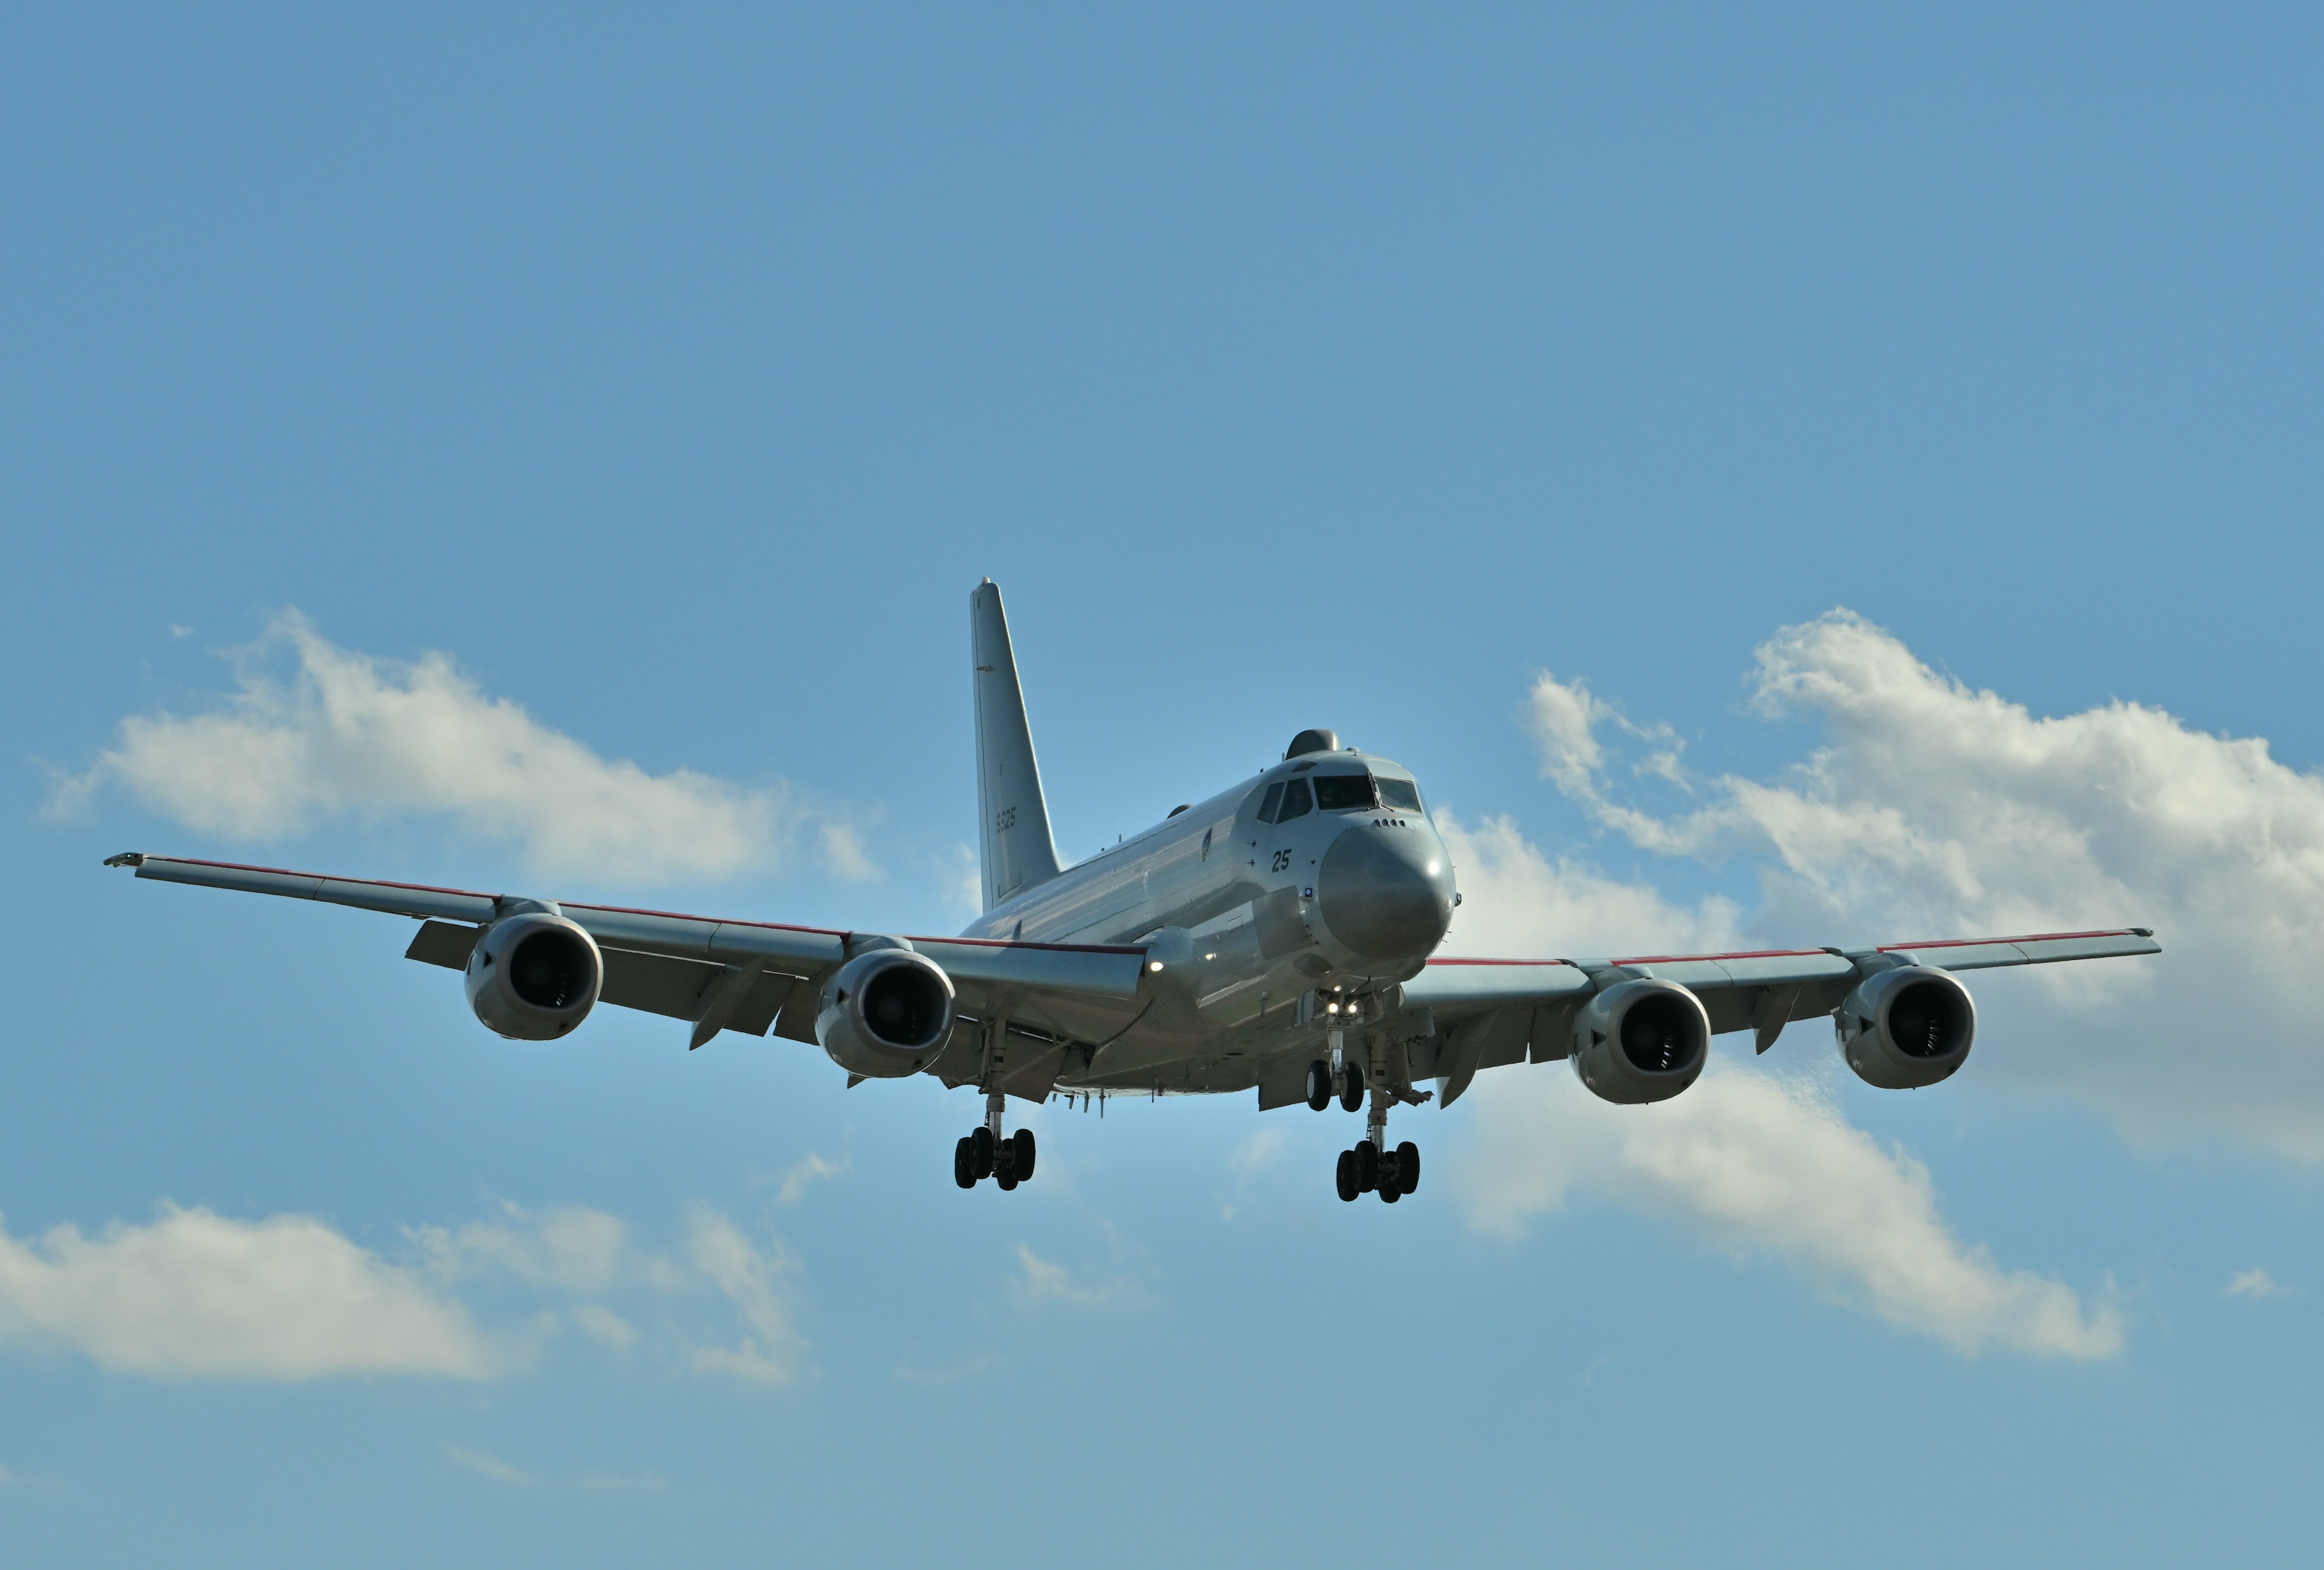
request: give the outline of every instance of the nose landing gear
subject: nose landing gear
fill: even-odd
[[[1309,1064],[1305,1085],[1305,1101],[1312,1111],[1323,1112],[1336,1094],[1343,1110],[1353,1113],[1361,1107],[1364,1093],[1364,1079],[1360,1068],[1351,1059],[1342,1061],[1336,1070],[1325,1059],[1318,1058]]]
[[[990,1176],[1003,1191],[1011,1190],[1032,1178],[1037,1158],[1035,1136],[1029,1129],[1019,1129],[1013,1136],[1002,1137],[1000,1132],[1004,1114],[1004,1095],[997,1091],[989,1095],[987,1122],[956,1142],[954,1168],[956,1186],[969,1190]]]

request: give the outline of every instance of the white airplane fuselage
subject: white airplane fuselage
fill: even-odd
[[[1425,813],[1408,770],[1351,748],[1303,753],[998,904],[964,931],[964,937],[1065,944],[1141,945],[1152,951],[1151,1006],[1128,1029],[1057,1075],[1060,1088],[1158,1088],[1179,1092],[1249,1090],[1261,1062],[1312,1036],[1320,1045],[1336,1023],[1355,1024],[1357,1009],[1377,1020],[1379,996],[1416,974],[1444,936],[1457,899],[1450,858]]]

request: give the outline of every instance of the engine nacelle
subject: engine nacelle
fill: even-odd
[[[1975,1008],[1967,988],[1949,973],[1925,966],[1902,966],[1877,973],[1858,984],[1834,1013],[1840,1050],[1852,1070],[1867,1083],[1880,1088],[1919,1088],[1938,1083],[1955,1072],[1969,1055],[1975,1031]]]
[[[954,990],[944,969],[909,948],[876,947],[846,962],[825,983],[816,1023],[816,1039],[833,1060],[849,1072],[872,1077],[902,1077],[920,1071],[945,1048],[954,1019]]]
[[[1627,1104],[1654,1103],[1675,1096],[1694,1082],[1706,1064],[1711,1031],[1707,1013],[1698,996],[1682,985],[1660,980],[1640,979],[1618,984],[1598,993],[1575,1017],[1571,1060],[1576,1075],[1591,1092],[1606,1101]]]
[[[483,1024],[505,1038],[528,1040],[557,1039],[568,1033],[585,1019],[599,997],[604,970],[597,944],[585,929],[561,916],[536,912],[509,916],[488,928],[471,950],[464,978],[471,1007]]]

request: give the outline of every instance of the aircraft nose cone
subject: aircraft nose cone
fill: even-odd
[[[1360,956],[1379,960],[1406,960],[1425,956],[1442,940],[1448,928],[1452,908],[1453,881],[1448,856],[1432,834],[1408,829],[1351,827],[1335,837],[1318,871],[1316,900],[1331,932]]]

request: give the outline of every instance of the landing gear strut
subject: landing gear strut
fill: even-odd
[[[1385,1126],[1389,1096],[1385,1090],[1373,1091],[1367,1137],[1338,1157],[1335,1176],[1339,1198],[1351,1203],[1364,1192],[1377,1192],[1383,1202],[1392,1204],[1416,1190],[1420,1175],[1420,1156],[1416,1145],[1407,1140],[1392,1150],[1386,1149]]]
[[[956,1142],[954,1172],[958,1187],[971,1189],[989,1176],[1006,1192],[1030,1179],[1034,1171],[1037,1155],[1035,1137],[1030,1130],[1019,1129],[1013,1136],[1004,1137],[1000,1133],[1005,1110],[1003,1094],[996,1091],[988,1095],[987,1122]]]

